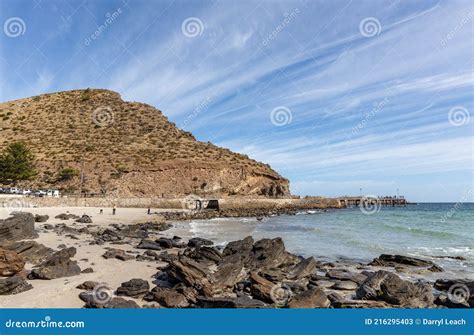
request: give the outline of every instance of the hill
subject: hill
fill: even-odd
[[[145,196],[176,197],[191,194],[211,196],[245,196],[282,197],[289,196],[288,180],[281,176],[268,165],[253,160],[248,157],[208,143],[197,141],[192,134],[178,128],[164,116],[160,110],[144,103],[123,101],[118,93],[101,89],[84,89],[47,94],[6,102],[0,104],[0,149],[15,141],[24,141],[35,154],[38,173],[33,179],[18,186],[41,188],[58,188],[64,192],[77,193],[81,190],[85,192],[125,197]]]

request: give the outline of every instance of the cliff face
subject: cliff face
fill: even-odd
[[[284,197],[289,195],[288,181],[267,165],[209,143],[199,142],[189,133],[179,129],[154,107],[142,103],[122,101],[118,93],[106,90],[91,90],[87,89],[54,93],[7,102],[0,104],[0,148],[14,141],[25,141],[36,156],[38,174],[32,181],[24,182],[22,186],[45,188],[58,188],[64,191],[77,193],[82,186],[82,191],[119,196],[155,196],[172,197],[193,194],[212,196],[247,196]],[[83,176],[81,185],[81,171]]]

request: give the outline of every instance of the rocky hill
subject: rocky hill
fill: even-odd
[[[267,165],[209,143],[197,141],[191,133],[179,129],[164,116],[160,110],[143,103],[123,101],[117,92],[99,89],[87,89],[53,93],[7,102],[0,104],[0,149],[15,141],[25,141],[36,156],[37,175],[32,181],[24,182],[21,186],[44,188],[58,188],[65,192],[78,193],[82,187],[83,192],[107,194],[113,196],[144,196],[177,197],[192,194],[220,197],[242,195],[273,197],[284,197],[289,195],[288,181]]]

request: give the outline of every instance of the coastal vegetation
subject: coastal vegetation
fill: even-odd
[[[30,179],[36,175],[35,164],[35,156],[27,145],[23,142],[13,142],[4,149],[0,155],[0,183],[5,184],[15,184],[16,182]]]

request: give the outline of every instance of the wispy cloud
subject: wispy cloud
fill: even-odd
[[[5,5],[2,19],[20,15],[27,25],[27,34],[17,38],[1,37],[0,69],[2,74],[1,98],[7,100],[51,91],[87,87],[104,87],[119,91],[125,99],[147,102],[159,108],[175,122],[194,132],[200,140],[210,140],[269,163],[289,178],[300,193],[329,194],[348,188],[347,193],[373,187],[383,193],[391,193],[395,187],[405,188],[415,200],[428,200],[437,186],[422,176],[428,174],[447,188],[446,197],[453,198],[460,180],[473,184],[473,122],[474,116],[472,59],[473,33],[471,29],[474,5],[466,1],[430,1],[416,2],[394,1],[366,2],[344,0],[330,1],[256,1],[234,2],[223,1],[193,2],[168,1],[135,3],[116,0],[105,2],[50,1],[37,8],[20,6],[12,1]],[[270,113],[277,107],[284,107],[291,112],[291,122],[277,128],[271,121]],[[449,122],[449,110],[462,105],[472,117],[458,127]],[[182,24],[189,17],[198,18],[203,25],[195,36],[183,35]],[[360,24],[365,18],[375,18],[380,25],[373,36],[361,35]],[[120,7],[121,15],[101,31],[100,36],[87,46],[84,42]]]

